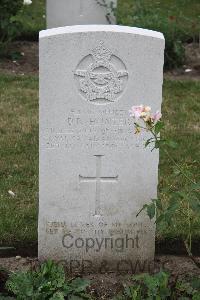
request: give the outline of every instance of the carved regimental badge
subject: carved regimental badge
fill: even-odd
[[[105,47],[103,42],[100,42],[98,46],[87,56],[79,63],[75,72],[75,77],[77,81],[78,88],[82,96],[88,101],[95,104],[105,104],[113,102],[121,95],[125,88],[128,78],[128,73],[124,64],[117,56],[113,55],[111,51]]]

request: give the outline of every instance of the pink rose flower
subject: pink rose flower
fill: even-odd
[[[159,111],[155,111],[157,112],[154,114],[153,113],[152,119],[155,123],[159,121],[161,119],[162,115]]]
[[[151,111],[151,107],[149,106],[144,106],[144,107],[143,111],[146,112],[150,112]]]
[[[143,111],[144,107],[143,105],[138,105],[140,106],[132,106],[131,110],[128,112],[130,112],[130,116],[136,118],[134,119],[138,119],[140,118]]]

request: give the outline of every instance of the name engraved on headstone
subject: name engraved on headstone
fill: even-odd
[[[91,110],[85,111],[81,110],[77,111],[72,108],[69,115],[66,114],[65,123],[65,128],[46,128],[44,139],[45,142],[44,147],[51,149],[64,149],[83,148],[94,149],[100,146],[107,148],[115,149],[126,146],[128,149],[134,146],[143,148],[143,142],[145,138],[145,134],[134,135],[133,127],[133,123],[131,119],[128,115],[128,112],[123,110],[105,110],[107,109],[99,110],[97,114]]]

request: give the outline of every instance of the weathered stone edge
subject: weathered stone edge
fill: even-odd
[[[39,36],[40,40],[42,38],[68,33],[72,33],[91,32],[98,32],[102,31],[106,32],[127,33],[138,35],[141,35],[164,40],[164,35],[160,32],[155,31],[151,30],[134,27],[125,26],[113,25],[75,25],[71,26],[68,26],[49,29],[40,31]]]

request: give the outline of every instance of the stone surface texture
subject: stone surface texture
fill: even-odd
[[[116,22],[114,15],[113,7],[115,9],[117,5],[117,0],[55,0],[47,0],[46,4],[47,16],[47,28],[52,28],[66,26],[77,25],[100,24],[115,24]]]
[[[145,133],[140,136],[134,135],[134,123],[128,112],[131,106],[143,103],[151,106],[153,110],[160,110],[162,98],[164,39],[161,33],[142,29],[111,25],[68,26],[40,32],[40,167],[39,224],[39,260],[50,258],[64,261],[68,264],[76,259],[77,265],[85,261],[97,270],[104,262],[113,270],[126,267],[126,264],[151,261],[154,257],[155,235],[155,224],[143,213],[136,219],[136,215],[143,205],[157,196],[159,152],[144,148]]]

